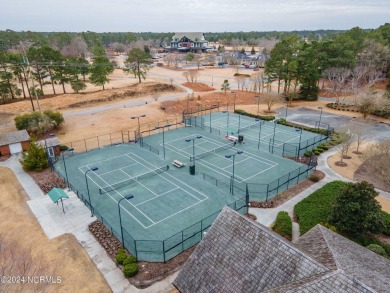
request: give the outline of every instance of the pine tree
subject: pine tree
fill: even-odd
[[[41,145],[37,144],[35,140],[31,138],[30,142],[30,146],[27,152],[23,152],[22,154],[22,158],[20,162],[24,170],[31,170],[40,171],[48,167],[49,165],[47,157],[45,150]]]

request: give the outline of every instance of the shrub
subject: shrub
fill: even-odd
[[[51,110],[46,110],[43,114],[36,112],[27,113],[22,115],[19,115],[14,118],[16,128],[19,130],[25,129],[31,133],[41,134],[59,126],[65,120],[60,112],[55,112]]]
[[[65,145],[61,145],[59,146],[60,150],[60,151],[64,151],[68,149],[69,147]]]
[[[321,147],[323,150],[328,150],[329,148],[330,147],[326,144],[322,144]]]
[[[275,232],[284,237],[291,239],[292,235],[292,221],[290,217],[287,212],[283,211],[280,211],[277,215],[275,222],[272,228]]]
[[[116,255],[124,253],[126,253],[126,250],[123,248],[119,248],[116,253]]]
[[[37,144],[34,139],[30,139],[30,146],[27,151],[22,153],[22,158],[20,162],[24,170],[31,170],[40,171],[48,167],[49,165],[46,153],[43,147],[42,146]]]
[[[117,263],[122,265],[124,261],[127,257],[126,253],[119,253],[118,255],[117,253],[115,260]]]
[[[137,262],[137,258],[135,256],[129,255],[131,256],[127,256],[127,258],[123,261],[123,265],[125,266],[132,263],[136,263]]]
[[[367,246],[367,250],[368,249],[382,256],[387,257],[387,255],[385,249],[380,246],[376,244],[371,244]]]
[[[50,120],[54,121],[56,127],[60,126],[64,121],[63,115],[59,112],[55,112],[52,110],[47,110],[42,113],[47,116]]]
[[[385,229],[384,227],[383,234],[388,235],[390,235],[390,214],[386,212],[382,211],[381,210],[382,219],[384,223]]]
[[[255,118],[262,119],[260,120],[270,121],[275,119],[275,116],[266,116],[258,115],[250,113],[247,113],[245,110],[237,109],[236,108],[235,113],[250,117]]]
[[[306,151],[304,154],[304,156],[309,157],[312,155],[312,151]]]
[[[319,223],[327,223],[332,209],[332,205],[335,203],[337,194],[346,187],[347,183],[340,181],[334,181],[327,184],[313,193],[309,196],[297,204],[294,208],[294,213],[299,220],[300,226],[300,231],[301,235],[302,235]]]
[[[311,180],[313,182],[319,182],[320,179],[317,175],[313,174],[309,176],[309,180]]]
[[[136,263],[132,263],[125,265],[123,268],[123,273],[126,278],[132,277],[138,273],[138,264]]]
[[[318,156],[319,154],[320,156],[321,152],[317,150],[313,152],[314,154]]]

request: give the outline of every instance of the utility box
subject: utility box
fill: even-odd
[[[195,175],[195,166],[192,162],[190,165],[189,163],[189,171],[190,175]]]

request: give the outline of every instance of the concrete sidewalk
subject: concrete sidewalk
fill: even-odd
[[[43,230],[50,240],[65,233],[70,233],[74,235],[78,241],[88,254],[106,280],[113,292],[141,292],[145,293],[164,292],[169,292],[173,289],[172,282],[178,273],[173,274],[165,279],[145,289],[139,289],[130,284],[128,280],[124,277],[122,272],[117,265],[113,262],[104,249],[89,231],[88,226],[91,222],[95,221],[96,217],[91,217],[91,212],[75,194],[71,191],[65,190],[70,198],[63,201],[64,205],[65,213],[63,213],[61,203],[57,205],[53,203],[49,197],[45,195],[35,182],[32,177],[25,172],[20,165],[18,156],[11,156],[6,162],[0,162],[0,166],[6,167],[12,170],[23,187],[30,199],[27,203],[39,222]]]

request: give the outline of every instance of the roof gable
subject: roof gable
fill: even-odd
[[[281,286],[285,284],[329,272],[330,270],[295,248],[291,243],[260,224],[245,218],[229,208],[224,208],[212,226],[203,240],[197,247],[173,283],[182,293],[187,292],[258,292]]]
[[[383,257],[363,247],[340,235],[331,231],[320,225],[318,225],[306,233],[294,244],[298,247],[306,252],[318,261],[326,260],[324,264],[335,270],[334,266],[348,275],[356,279],[379,292],[388,292],[390,287],[390,261]],[[321,249],[317,249],[317,244],[315,240],[317,239],[321,232],[322,244],[320,244]],[[322,246],[326,244],[327,248]],[[328,265],[333,263],[330,267]]]
[[[24,141],[28,141],[31,139],[30,138],[26,130],[20,130],[18,131],[9,132],[2,134],[0,134],[0,146],[7,145],[15,143],[19,143]]]
[[[186,37],[192,41],[205,41],[204,34],[200,32],[181,32],[179,33],[175,33],[173,40],[177,39],[179,42],[182,38]]]

